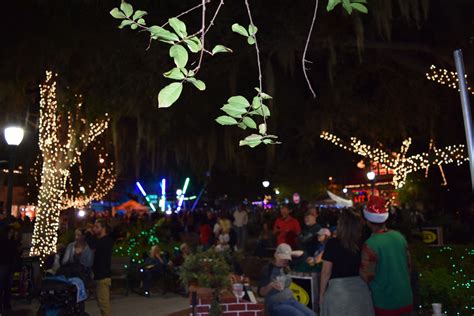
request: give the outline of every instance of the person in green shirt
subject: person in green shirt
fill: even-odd
[[[361,277],[367,282],[370,288],[376,316],[410,316],[413,309],[413,296],[410,281],[410,277],[411,263],[406,241],[403,235],[396,231],[388,230],[385,225],[389,214],[385,205],[385,201],[382,197],[371,196],[364,212],[364,216],[370,229],[372,230],[372,234],[362,247],[360,273]]]

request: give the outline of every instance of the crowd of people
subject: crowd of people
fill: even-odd
[[[345,208],[338,216],[337,225],[330,230],[317,223],[318,212],[312,208],[304,215],[304,227],[292,216],[288,207],[283,206],[280,211],[280,217],[274,222],[273,231],[277,244],[273,261],[262,270],[258,291],[260,295],[265,297],[266,310],[272,315],[292,315],[301,316],[318,314],[325,316],[339,315],[382,316],[395,315],[406,316],[411,315],[413,308],[413,298],[410,274],[411,265],[407,242],[400,232],[387,229],[385,224],[389,214],[383,198],[372,197],[363,212]],[[295,300],[289,288],[291,283],[290,268],[295,271],[312,272],[319,286],[319,302],[313,310]]]
[[[206,209],[165,216],[161,214],[121,216],[99,215],[93,213],[82,219],[75,218],[73,223],[65,219],[61,228],[66,230],[75,227],[74,241],[64,246],[59,244],[56,253],[51,254],[46,263],[47,272],[55,274],[72,266],[81,266],[85,285],[95,284],[95,296],[102,315],[110,315],[111,260],[115,241],[126,237],[130,227],[148,227],[159,220],[163,220],[159,233],[166,239],[180,244],[179,250],[172,257],[155,243],[144,256],[144,263],[140,268],[142,272],[141,294],[149,296],[153,281],[170,271],[176,275],[179,267],[191,252],[213,248],[217,251],[233,251],[241,250],[248,254],[274,258],[260,273],[258,294],[265,298],[265,306],[270,315],[390,315],[410,315],[412,308],[412,298],[410,282],[410,258],[405,239],[400,233],[386,228],[388,213],[382,198],[373,197],[364,211],[328,209],[321,211],[308,207],[283,205],[278,209],[263,209],[253,210],[243,204],[235,210],[218,212]],[[10,308],[9,297],[13,268],[21,253],[19,231],[32,231],[30,221],[11,220],[6,229],[0,229],[3,248],[12,256],[0,256],[0,274],[2,298],[2,308]],[[313,310],[297,302],[289,288],[291,281],[290,271],[309,273],[317,280],[318,286],[314,289],[319,300]],[[191,246],[189,236],[195,236],[196,243]],[[5,218],[0,224],[9,222]]]

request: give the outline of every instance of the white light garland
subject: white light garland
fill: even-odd
[[[450,71],[446,69],[438,69],[435,65],[431,65],[430,70],[426,74],[427,79],[438,83],[442,85],[446,85],[451,88],[454,89],[459,90],[458,86],[458,82],[459,80],[457,76],[457,72]],[[468,87],[468,91],[472,94],[474,95],[474,92],[471,87]],[[464,76],[467,78],[467,75]],[[467,84],[467,79],[466,82]]]
[[[342,141],[339,137],[324,131],[320,135],[321,138],[326,140],[341,148],[348,150],[379,163],[384,167],[394,172],[393,181],[394,186],[398,189],[403,187],[406,182],[407,174],[423,169],[429,168],[430,165],[437,165],[441,167],[442,164],[456,163],[458,166],[469,160],[464,149],[465,145],[456,145],[448,146],[442,149],[437,149],[433,145],[429,153],[423,153],[407,157],[407,153],[411,143],[411,138],[404,140],[401,147],[400,153],[388,153],[380,149],[364,144],[356,138],[352,137],[349,143]],[[443,170],[442,172],[444,180],[445,179]]]
[[[75,110],[71,112],[66,112],[63,107],[58,105],[56,90],[57,86],[56,79],[57,75],[47,70],[45,82],[40,87],[39,145],[43,162],[41,170],[41,184],[39,190],[38,205],[32,242],[31,255],[38,255],[40,259],[40,264],[43,265],[47,256],[56,252],[60,212],[64,207],[65,199],[67,202],[66,186],[70,173],[70,168],[80,162],[80,156],[87,146],[106,130],[109,122],[109,117],[92,123],[87,123],[80,113],[82,103],[79,96]],[[108,175],[103,173],[102,178]]]

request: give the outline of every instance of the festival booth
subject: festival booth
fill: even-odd
[[[134,213],[140,215],[144,214],[149,212],[149,207],[145,206],[134,200],[130,200],[126,202],[112,208],[112,215],[115,216],[115,214],[119,213],[123,213],[126,217],[129,216]]]

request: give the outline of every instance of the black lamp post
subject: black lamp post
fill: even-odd
[[[23,138],[24,134],[24,130],[19,127],[8,127],[4,129],[4,136],[9,148],[9,164],[8,181],[7,198],[6,207],[5,211],[7,215],[11,214],[12,203],[13,189],[13,172],[15,165],[15,153],[16,149],[21,142]]]

